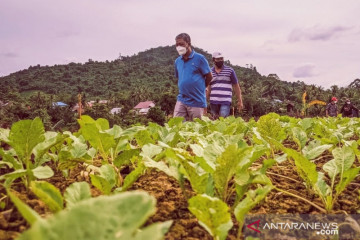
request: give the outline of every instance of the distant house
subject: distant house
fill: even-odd
[[[95,102],[96,101],[90,101],[86,103],[87,106],[91,108]]]
[[[117,107],[118,108],[112,108],[110,112],[112,114],[119,114],[121,112],[121,108]]]
[[[155,106],[155,103],[152,101],[144,101],[146,102],[141,102],[134,107],[135,110],[140,114],[144,114],[144,115],[148,113],[149,109]]]
[[[67,107],[68,105],[66,103],[60,102],[53,102],[52,105],[54,107]]]
[[[99,100],[98,102],[93,100],[91,101],[90,101],[86,103],[87,107],[91,107],[90,108],[95,104],[97,103],[100,104],[107,104],[108,102],[108,100]]]
[[[99,100],[99,102],[97,103],[102,104],[107,104],[108,102],[108,100]]]
[[[79,111],[79,104],[78,103],[72,108],[72,111],[76,112],[74,111]],[[85,113],[83,112],[85,111],[83,105],[81,108],[81,113]]]

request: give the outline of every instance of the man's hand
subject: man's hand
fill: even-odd
[[[237,106],[239,112],[243,109],[243,105],[242,101],[238,101]]]

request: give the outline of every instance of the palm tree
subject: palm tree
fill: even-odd
[[[355,88],[359,89],[360,87],[360,79],[358,78],[356,79],[352,82],[349,84],[350,89],[351,88]]]
[[[339,87],[336,85],[332,85],[330,88],[332,95],[335,96],[339,93]]]

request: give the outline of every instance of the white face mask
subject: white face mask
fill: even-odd
[[[186,54],[187,50],[185,47],[181,46],[177,46],[176,49],[178,52],[178,54],[182,56]]]
[[[349,100],[348,102],[345,103],[350,104]]]

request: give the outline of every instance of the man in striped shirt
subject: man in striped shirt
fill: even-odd
[[[207,89],[207,98],[210,102],[211,113],[215,119],[219,117],[225,117],[229,116],[230,112],[230,108],[232,100],[232,89],[233,87],[237,98],[237,107],[240,112],[243,108],[243,104],[242,100],[241,91],[235,72],[231,67],[224,65],[224,58],[222,54],[218,52],[214,52],[212,56],[213,61],[215,66],[211,69],[213,78],[209,85]]]

